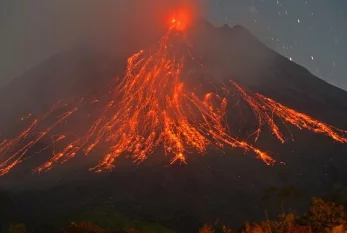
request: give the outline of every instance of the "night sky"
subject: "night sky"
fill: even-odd
[[[226,23],[230,25],[239,24],[246,26],[251,31],[268,46],[297,63],[302,65],[319,77],[334,85],[347,90],[347,0],[274,0],[209,0],[207,4],[208,14],[209,19],[215,23],[221,25]]]
[[[276,51],[309,69],[314,74],[332,84],[347,90],[347,0],[284,0],[280,1],[274,0],[206,0],[204,14],[210,21],[219,26],[226,23],[230,25],[240,24],[246,27],[268,46]],[[77,18],[80,11],[74,10],[83,7],[83,14],[88,16],[88,4],[83,4],[91,1],[45,1],[35,0],[31,1],[5,0],[0,2],[0,86],[4,85],[11,79],[20,75],[49,57],[74,43],[78,36],[75,32],[79,25],[70,21],[68,15]],[[95,9],[96,2],[101,5],[107,1],[96,1],[92,4]]]

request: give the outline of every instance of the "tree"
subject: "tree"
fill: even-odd
[[[307,214],[304,219],[307,225],[311,226],[314,232],[323,232],[328,229],[332,229],[338,226],[345,226],[347,222],[347,216],[345,212],[344,207],[340,205],[336,205],[335,203],[331,202],[326,202],[320,198],[314,198],[312,202],[311,206]]]

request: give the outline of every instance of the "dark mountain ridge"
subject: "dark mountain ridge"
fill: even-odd
[[[200,53],[202,57],[206,58],[207,67],[214,67],[212,71],[215,75],[220,76],[225,79],[236,79],[240,84],[249,88],[253,91],[259,92],[299,111],[305,112],[322,120],[339,126],[343,128],[347,127],[347,122],[344,118],[342,112],[347,112],[347,92],[326,82],[315,76],[303,67],[293,62],[268,48],[247,30],[242,26],[215,28],[206,23],[198,26],[206,29],[196,28],[197,33],[192,32],[192,44]]]

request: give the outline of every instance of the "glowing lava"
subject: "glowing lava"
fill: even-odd
[[[225,116],[226,100],[213,93],[208,93],[202,100],[195,94],[186,89],[181,79],[185,59],[184,54],[177,48],[181,41],[176,41],[177,29],[181,24],[173,19],[171,28],[166,36],[162,38],[159,47],[148,53],[141,51],[129,58],[126,73],[120,84],[112,90],[113,99],[107,106],[102,116],[97,120],[89,131],[84,141],[85,153],[89,153],[101,140],[105,140],[112,145],[103,159],[93,170],[99,171],[111,169],[114,165],[116,159],[123,154],[131,158],[137,163],[143,161],[159,147],[163,147],[166,154],[171,157],[171,163],[177,162],[186,163],[187,153],[192,152],[204,153],[210,145],[222,147],[226,145],[241,148],[247,151],[252,151],[268,165],[274,162],[268,155],[244,141],[240,141],[227,134]],[[71,157],[65,153],[75,147],[75,142],[39,168],[37,171],[48,170],[56,163]],[[74,151],[74,155],[78,152]]]
[[[56,164],[63,163],[82,153],[88,155],[99,146],[108,145],[103,158],[92,170],[99,171],[112,169],[117,158],[122,155],[130,158],[136,163],[140,163],[146,159],[159,148],[163,148],[171,163],[186,163],[188,153],[204,153],[210,147],[221,148],[230,147],[239,148],[245,151],[252,152],[269,166],[275,162],[268,154],[229,133],[226,117],[227,99],[214,93],[210,93],[200,96],[190,90],[183,82],[185,60],[192,57],[191,53],[181,49],[181,45],[186,43],[181,35],[189,21],[187,16],[184,14],[172,17],[169,32],[161,39],[160,44],[149,51],[141,51],[129,57],[125,74],[111,91],[109,95],[96,96],[90,101],[80,100],[76,106],[57,104],[43,116],[33,120],[31,124],[21,133],[12,139],[0,142],[0,175],[4,175],[25,159],[33,155],[30,151],[45,137],[51,137],[52,144],[39,151],[51,149],[54,153],[49,160],[34,170],[38,172],[48,171]],[[235,90],[251,107],[258,121],[259,127],[255,133],[257,141],[263,127],[269,127],[270,131],[284,144],[285,139],[275,121],[274,116],[301,129],[307,129],[317,133],[326,134],[338,142],[347,143],[346,132],[320,122],[306,115],[295,111],[259,94],[250,94],[232,81]],[[81,108],[87,104],[98,104],[105,103],[102,113],[98,116],[82,137],[73,138],[64,133],[56,135],[51,131],[65,122]],[[106,102],[101,99],[106,96],[110,100]],[[30,116],[21,118],[27,121]]]
[[[181,9],[174,12],[170,22],[170,27],[178,31],[183,31],[187,29],[188,27],[192,22],[192,17],[190,12],[186,10]]]
[[[149,52],[140,51],[129,58],[126,72],[121,82],[112,91],[113,98],[106,106],[103,113],[94,123],[83,137],[68,142],[60,152],[55,151],[51,159],[35,170],[39,172],[49,170],[55,163],[63,163],[74,157],[80,152],[89,153],[101,142],[106,142],[111,145],[103,159],[93,170],[99,171],[112,168],[116,158],[123,154],[131,158],[137,163],[143,161],[159,147],[163,147],[166,154],[171,157],[171,163],[178,162],[185,163],[189,152],[196,152],[203,153],[211,145],[219,147],[229,146],[241,148],[247,151],[252,151],[267,164],[271,164],[275,161],[268,155],[244,141],[239,140],[229,135],[226,129],[225,110],[227,103],[226,99],[212,93],[208,93],[202,98],[186,89],[181,79],[185,56],[178,48],[180,31],[185,27],[183,23],[172,18],[172,25],[167,35],[162,38],[158,47]],[[2,175],[10,171],[14,166],[22,161],[27,152],[31,148],[55,126],[70,116],[77,108],[64,114],[43,133],[38,136],[31,135],[32,139],[22,147],[16,148],[22,140],[28,141],[29,136],[40,120],[35,120],[32,125],[15,139],[3,142],[1,152],[2,158],[7,157],[0,165],[0,174]],[[69,140],[63,135],[54,140],[54,144]]]
[[[322,122],[307,115],[303,113],[298,112],[279,103],[258,93],[256,94],[250,94],[233,81],[231,81],[237,92],[248,104],[251,108],[255,115],[258,121],[258,128],[253,135],[256,135],[255,140],[257,141],[260,135],[263,126],[267,126],[274,136],[283,143],[286,141],[277,124],[276,119],[285,124],[287,123],[292,125],[301,130],[305,129],[318,134],[322,134],[327,136],[340,143],[347,143],[347,131],[339,129],[335,127]]]

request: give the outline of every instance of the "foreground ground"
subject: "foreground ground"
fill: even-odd
[[[10,219],[11,212],[6,213],[6,208],[10,207],[3,204],[7,201],[2,202],[1,221],[2,232],[21,233],[35,232],[40,233],[118,233],[175,233],[176,231],[165,227],[157,223],[149,223],[133,220],[125,217],[118,213],[112,206],[96,207],[91,207],[72,212],[46,220],[38,224],[22,223],[17,219]],[[278,204],[282,210],[276,219],[266,219],[258,222],[246,223],[239,229],[231,229],[218,219],[205,224],[195,231],[201,233],[298,233],[304,233],[308,232],[317,233],[347,233],[347,214],[344,206],[331,201],[332,196],[327,196],[323,198],[313,198],[309,209],[303,215],[298,215],[294,212],[287,211],[284,202],[285,198],[278,198]],[[283,197],[294,191],[289,189],[277,190],[273,189],[268,192],[276,192]],[[267,216],[267,211],[265,210],[265,216]]]

